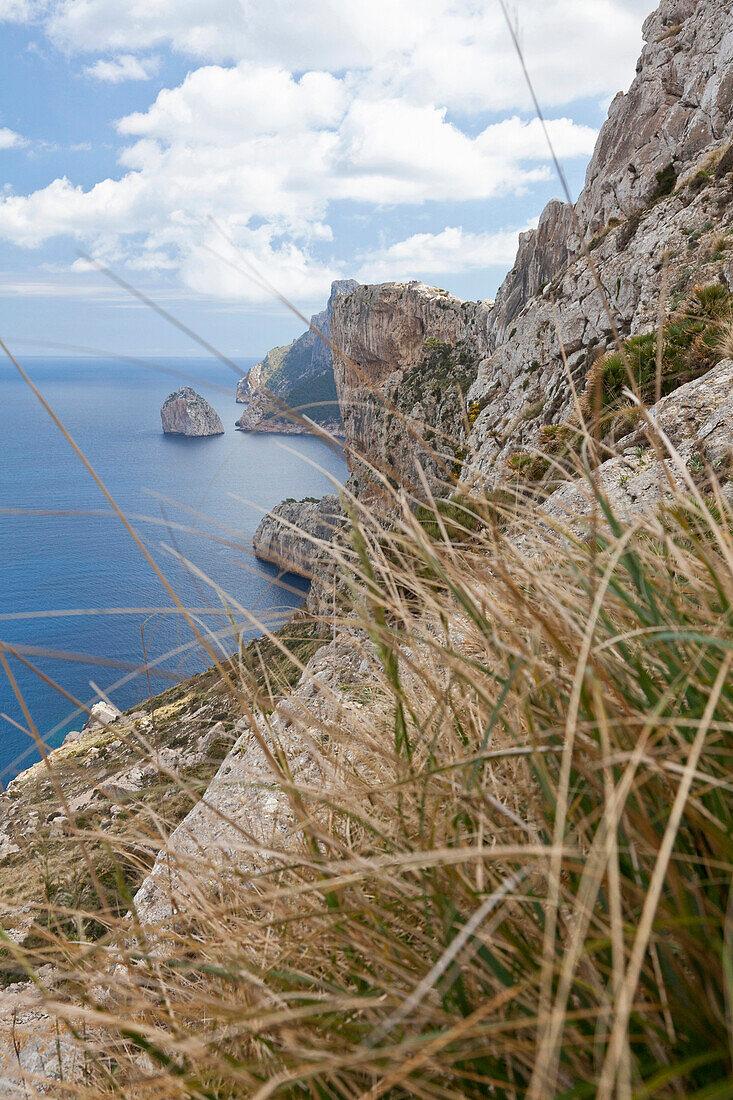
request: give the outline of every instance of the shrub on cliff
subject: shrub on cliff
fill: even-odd
[[[729,328],[733,314],[733,303],[727,287],[721,283],[698,286],[673,314],[665,326],[661,381],[661,397],[706,372],[724,357],[721,342],[724,333]],[[630,337],[624,344],[623,351],[614,352],[598,360],[589,374],[584,408],[589,416],[599,386],[602,410],[611,412],[625,390],[630,388],[629,369],[639,396],[648,404],[655,400],[657,365],[657,332]]]

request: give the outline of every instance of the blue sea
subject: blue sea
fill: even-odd
[[[306,583],[290,576],[279,584],[277,570],[253,559],[250,540],[263,512],[287,497],[320,496],[346,477],[344,459],[316,438],[243,434],[233,426],[242,409],[233,400],[237,379],[224,365],[209,360],[169,359],[137,365],[99,358],[54,359],[20,358],[24,367],[127,516],[186,607],[194,610],[202,627],[219,638],[223,654],[235,649],[226,605],[248,637],[260,633],[238,606],[267,626],[279,625],[304,598]],[[0,464],[0,639],[36,668],[25,666],[16,654],[7,660],[36,728],[52,748],[86,719],[49,681],[87,705],[99,698],[98,688],[124,710],[149,696],[147,678],[138,671],[147,658],[153,694],[210,664],[143,556],[64,437],[9,361],[0,366],[2,454]],[[224,436],[199,439],[166,436],[161,432],[160,407],[167,395],[184,384],[192,384],[217,410],[227,431]],[[23,708],[4,670],[0,669],[0,779],[3,785],[38,758]],[[242,374],[255,361],[241,359]]]

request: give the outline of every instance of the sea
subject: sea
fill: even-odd
[[[315,437],[249,434],[234,430],[243,407],[235,403],[236,374],[216,360],[167,358],[134,363],[112,359],[19,357],[23,367],[122,510],[182,602],[223,655],[236,651],[238,632],[248,639],[282,623],[306,598],[307,582],[254,559],[251,538],[264,512],[286,498],[319,497],[346,479],[344,456]],[[0,781],[3,786],[40,757],[32,729],[52,748],[86,720],[76,703],[90,704],[105,696],[125,710],[211,664],[150,565],[49,413],[9,361],[0,365],[0,639],[7,668],[0,668]],[[198,439],[163,435],[159,409],[170,392],[191,384],[220,413],[225,435]],[[243,375],[255,360],[243,358],[236,361]]]

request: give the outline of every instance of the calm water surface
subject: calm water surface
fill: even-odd
[[[275,583],[278,571],[253,560],[250,541],[262,513],[286,497],[318,496],[332,489],[328,474],[342,482],[345,476],[344,460],[315,438],[247,435],[233,430],[241,408],[234,403],[235,378],[222,366],[199,360],[163,360],[164,367],[196,377],[192,384],[217,410],[227,431],[223,437],[186,439],[162,435],[159,410],[165,397],[187,381],[111,360],[26,358],[21,361],[125,512],[186,607],[196,608],[201,624],[214,633],[229,630],[221,595],[194,572],[196,568],[263,623],[279,622],[303,599],[305,583],[287,577],[292,593]],[[25,658],[86,705],[97,698],[96,684],[124,709],[148,696],[145,677],[134,671],[142,664],[145,644],[154,693],[207,664],[182,617],[168,613],[172,601],[66,441],[11,365],[0,367],[0,406],[2,413],[0,472],[0,640],[21,648]],[[84,723],[72,704],[16,658],[10,664],[37,727],[51,746]],[[12,724],[28,725],[7,676],[0,669],[0,778],[3,784],[39,757],[27,733]],[[224,632],[220,641],[226,652],[233,644]],[[244,372],[254,360],[240,360]]]

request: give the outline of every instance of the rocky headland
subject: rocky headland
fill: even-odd
[[[665,0],[644,24],[645,45],[631,89],[613,101],[577,203],[550,202],[536,230],[522,236],[515,264],[493,301],[467,302],[419,283],[367,286],[335,284],[327,311],[314,320],[314,328],[329,335],[337,354],[312,331],[287,348],[276,349],[241,382],[237,399],[249,402],[239,426],[252,431],[293,430],[280,405],[313,402],[321,384],[332,386],[339,406],[355,506],[389,507],[385,482],[419,501],[511,491],[531,500],[538,517],[536,545],[514,544],[516,554],[539,555],[560,534],[585,537],[584,520],[591,510],[587,484],[569,458],[594,393],[612,409],[599,432],[593,477],[622,519],[652,512],[674,488],[695,494],[715,476],[721,493],[731,496],[733,469],[733,19],[727,0]],[[62,768],[73,757],[68,796],[111,828],[121,826],[130,803],[169,808],[133,878],[136,922],[167,927],[175,920],[179,900],[193,889],[170,872],[177,859],[207,853],[207,880],[197,884],[204,896],[225,866],[244,878],[267,874],[271,851],[301,851],[294,795],[337,788],[340,764],[327,750],[323,729],[346,731],[344,756],[351,752],[348,732],[361,721],[376,719],[382,704],[373,651],[379,652],[379,630],[367,641],[352,620],[328,616],[338,577],[328,543],[342,544],[350,527],[342,503],[330,495],[321,501],[285,501],[263,519],[254,538],[257,557],[314,580],[306,614],[289,625],[282,645],[295,646],[298,658],[273,685],[269,674],[281,656],[277,634],[246,668],[268,697],[255,693],[244,715],[215,673],[170,692],[147,711],[108,719],[56,752]],[[21,881],[33,835],[40,830],[62,852],[68,817],[38,764],[13,783],[2,814],[0,860]],[[22,942],[37,904],[25,886],[3,917],[5,929]],[[144,738],[153,744],[163,785],[158,792],[152,772],[139,775],[127,746]],[[626,399],[614,356],[625,356],[636,366],[636,399]],[[170,397],[172,421],[180,424],[195,393],[187,388]],[[676,462],[663,461],[645,426],[651,425],[676,451]],[[669,372],[656,375],[656,332],[663,332]],[[275,744],[289,782],[273,785],[271,768]],[[194,796],[182,797],[174,776],[189,778]],[[8,1002],[5,1025],[15,1027],[17,1009]],[[8,1059],[2,1068],[11,1077],[23,1059]],[[443,642],[451,659],[462,634]],[[354,582],[342,562],[338,584]],[[235,835],[239,825],[249,840],[245,848]],[[378,586],[366,565],[366,588]]]
[[[301,501],[284,501],[262,519],[253,538],[253,548],[258,559],[275,565],[282,570],[295,573],[312,580],[325,566],[330,557],[329,546],[336,533],[344,526],[347,517],[338,496],[330,495],[320,499],[308,499]]]
[[[273,349],[238,383],[236,400],[247,404],[247,408],[237,422],[237,427],[243,431],[303,434],[312,431],[306,419],[338,437],[342,434],[342,420],[335,382],[331,344],[331,320],[335,301],[341,295],[349,293],[359,285],[352,280],[338,280],[332,284],[330,297],[325,309],[312,317],[308,331],[289,345]],[[289,415],[289,410],[298,415]]]
[[[182,435],[192,437],[203,437],[224,434],[224,428],[220,418],[208,402],[191,387],[185,386],[168,396],[161,409],[162,428],[164,433]]]

